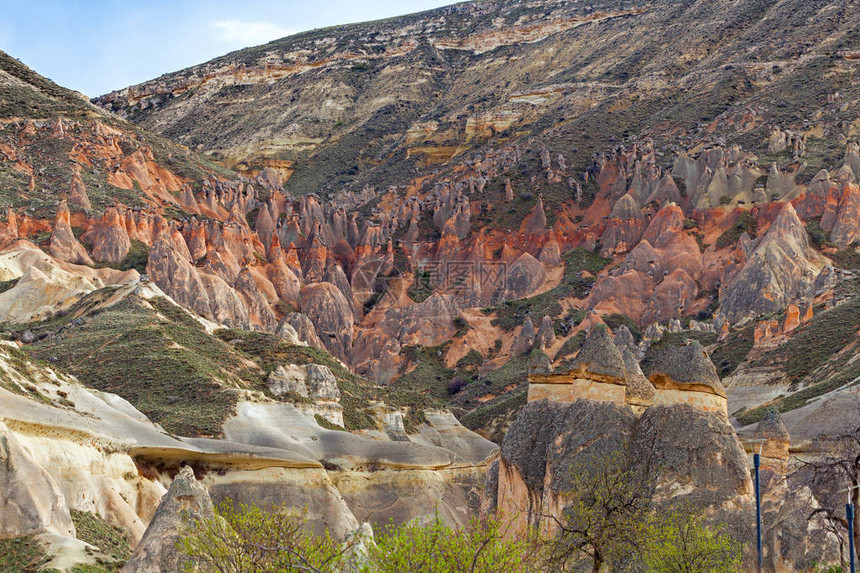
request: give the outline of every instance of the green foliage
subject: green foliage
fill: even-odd
[[[101,551],[104,557],[98,556],[96,560],[101,570],[109,572],[118,571],[130,557],[132,552],[127,540],[123,537],[122,532],[109,524],[101,517],[92,513],[71,509],[71,516],[74,524],[78,539],[96,547]]]
[[[13,279],[6,281],[0,281],[0,294],[14,288],[18,281],[18,279]]]
[[[474,349],[470,349],[466,355],[457,362],[456,367],[459,369],[469,369],[477,367],[484,363],[484,358],[479,352]]]
[[[572,337],[565,341],[557,353],[557,357],[563,358],[567,357],[571,358],[577,354],[582,347],[586,337],[585,331],[581,330]]]
[[[497,316],[491,323],[509,332],[521,324],[529,313],[533,321],[537,326],[545,315],[552,317],[559,315],[563,311],[559,301],[567,297],[583,298],[587,295],[595,280],[593,276],[582,277],[583,271],[595,275],[605,268],[611,261],[579,247],[561,255],[565,266],[564,275],[559,285],[548,291],[530,298],[508,301],[498,307]]]
[[[793,383],[799,382],[828,361],[835,354],[855,339],[860,326],[860,296],[840,305],[815,315],[810,322],[798,328],[787,343],[762,355],[761,361],[766,363],[772,361],[782,363],[785,371]]]
[[[300,572],[331,573],[352,570],[368,573],[455,573],[463,572],[484,573],[525,573],[536,570],[537,561],[525,541],[508,535],[500,519],[473,519],[464,527],[456,529],[445,524],[437,517],[426,523],[413,522],[399,527],[392,526],[377,534],[376,543],[358,538],[339,545],[328,534],[314,535],[307,525],[306,511],[296,511],[284,505],[265,509],[257,506],[237,504],[225,499],[216,509],[216,515],[195,521],[186,517],[179,543],[184,559],[182,565],[184,571],[199,573],[296,573]],[[363,541],[367,547],[367,554],[359,561],[359,547],[354,545],[354,541]]]
[[[130,269],[136,269],[140,274],[145,274],[149,255],[149,247],[144,243],[136,239],[131,239],[131,244],[130,249],[123,264]]]
[[[48,559],[45,549],[34,536],[23,536],[19,537],[0,539],[0,573],[35,573],[42,571]]]
[[[133,269],[137,270],[140,274],[145,274],[149,255],[149,246],[142,242],[136,239],[131,239],[131,243],[129,251],[122,263],[97,263],[95,268],[112,268],[123,271]]]
[[[415,365],[413,369],[387,386],[388,403],[409,407],[411,415],[404,418],[404,425],[408,426],[407,432],[413,431],[417,425],[425,421],[423,411],[428,408],[437,408],[443,406],[448,396],[447,389],[448,383],[456,372],[446,367],[444,358],[447,349],[447,345],[428,347],[413,346],[407,347],[402,350],[409,363]]]
[[[341,431],[345,431],[344,428],[333,423],[319,414],[314,414],[314,418],[318,425],[326,429],[333,430]]]
[[[512,421],[527,403],[527,389],[523,388],[507,393],[496,399],[479,406],[472,411],[460,417],[461,423],[470,430],[479,431],[489,439],[501,445],[504,435],[505,425],[498,422]]]
[[[755,219],[750,212],[744,211],[733,225],[719,236],[715,243],[715,245],[718,250],[734,245],[743,233],[745,232],[752,238],[756,237],[757,232]]]
[[[234,504],[228,499],[217,506],[215,516],[194,521],[187,519],[184,525],[184,532],[180,540],[180,547],[187,558],[183,564],[184,571],[198,573],[297,573],[307,571],[322,573],[334,573],[343,570],[340,566],[344,560],[344,552],[328,535],[314,536],[306,527],[306,513],[294,511],[286,506],[279,506],[267,509],[252,505]]]
[[[826,247],[831,247],[833,246],[830,240],[830,234],[820,228],[820,217],[817,217],[807,222],[806,229],[811,244],[818,249]]]
[[[363,569],[364,573],[457,573],[463,572],[482,573],[512,573],[534,571],[535,562],[529,559],[529,546],[521,540],[506,536],[501,521],[496,519],[479,520],[474,518],[462,529],[454,529],[445,524],[437,517],[426,524],[410,523],[397,528],[391,527],[380,536],[369,552],[369,564]]]
[[[742,546],[720,525],[708,525],[701,513],[682,508],[659,513],[652,519],[647,528],[647,542],[643,544],[643,560],[649,572],[658,573],[734,573],[742,570]]]

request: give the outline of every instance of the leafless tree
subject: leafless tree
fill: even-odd
[[[618,457],[608,456],[577,468],[572,473],[572,481],[564,497],[564,509],[560,518],[553,515],[543,516],[552,520],[557,526],[556,535],[547,541],[547,560],[551,571],[565,571],[584,558],[591,560],[593,572],[597,573],[614,558],[632,552],[637,548],[645,533],[644,529],[651,506],[653,483],[647,474],[628,468]]]
[[[816,494],[822,504],[821,508],[815,510],[810,517],[817,515],[823,515],[832,528],[843,531],[838,537],[841,545],[847,536],[848,524],[844,510],[848,497],[844,491],[847,487],[852,487],[850,498],[855,508],[860,507],[860,456],[860,426],[851,432],[825,440],[818,441],[821,455],[811,460],[799,460],[800,464],[796,474],[801,473],[806,476],[806,482]],[[860,548],[860,528],[855,527],[854,534],[855,548]]]

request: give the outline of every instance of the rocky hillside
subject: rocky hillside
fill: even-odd
[[[424,405],[452,407],[468,425],[498,440],[525,398],[525,376],[533,363],[570,364],[593,323],[625,328],[640,359],[663,338],[697,337],[712,353],[723,376],[754,371],[725,383],[741,387],[729,400],[741,424],[756,422],[773,399],[785,413],[811,404],[816,411],[824,394],[856,391],[850,369],[855,330],[827,327],[844,309],[814,318],[823,310],[853,299],[859,157],[854,89],[857,31],[848,3],[758,2],[739,8],[733,3],[658,2],[593,8],[576,3],[467,3],[408,17],[307,33],[241,52],[99,98],[95,103],[239,169],[239,178],[176,146],[161,161],[157,145],[121,152],[104,187],[119,181],[106,208],[81,205],[77,196],[93,188],[70,172],[53,199],[67,202],[35,214],[14,208],[1,232],[8,241],[27,236],[62,261],[142,271],[172,298],[206,319],[238,329],[295,330],[299,339],[333,354],[351,370],[395,394],[420,394]],[[20,203],[37,204],[46,174],[26,180],[11,159],[3,164],[20,178],[11,185]],[[786,363],[791,347],[821,331],[825,341],[802,369]],[[123,129],[130,125],[75,99],[76,104]],[[35,146],[20,138],[7,140],[8,157]],[[32,141],[64,141],[44,123]],[[32,79],[30,93],[44,93],[47,80]],[[141,146],[154,137],[135,130]],[[179,156],[199,170],[182,171]]]
[[[730,1],[557,2],[539,1],[468,2],[402,18],[313,31],[223,56],[210,62],[105,95],[94,100],[98,105],[251,174],[266,166],[279,170],[290,192],[331,194],[347,189],[402,187],[441,168],[451,169],[469,159],[470,151],[539,137],[554,159],[559,153],[576,173],[584,170],[593,155],[627,139],[646,135],[675,150],[696,145],[702,138],[742,144],[752,152],[780,153],[767,145],[773,126],[797,130],[806,140],[807,181],[821,167],[830,167],[843,154],[838,132],[848,137],[857,111],[852,69],[860,35],[851,3],[831,0],[734,2]]]
[[[747,437],[778,408],[794,453],[814,451],[816,439],[856,428],[860,345],[860,112],[860,19],[853,3],[830,0],[605,3],[535,1],[470,2],[402,18],[311,32],[243,51],[87,102],[0,52],[0,350],[3,459],[17,460],[0,477],[16,487],[39,476],[25,520],[3,525],[9,533],[56,541],[81,560],[78,528],[93,530],[92,513],[116,528],[133,546],[154,511],[153,499],[107,502],[108,491],[163,492],[183,463],[191,464],[212,495],[275,503],[289,496],[322,508],[312,521],[345,536],[358,522],[429,513],[439,499],[447,521],[460,523],[477,509],[489,458],[514,423],[502,455],[503,482],[543,504],[557,501],[514,473],[572,461],[550,448],[517,451],[537,418],[555,420],[534,438],[551,444],[577,410],[564,405],[526,406],[531,393],[558,389],[529,387],[528,376],[578,377],[612,346],[613,367],[596,373],[603,380],[625,380],[631,401],[597,416],[588,433],[614,423],[620,441],[634,446],[659,427],[676,436],[673,418],[647,400],[677,383],[660,377],[667,348],[705,349],[711,359],[706,404],[719,403],[723,418],[690,418],[716,430],[702,439],[706,458],[735,460],[729,469],[737,507],[745,507],[749,492],[733,427]],[[82,494],[68,476],[102,472],[100,464],[120,469]],[[92,465],[63,470],[81,446]],[[672,441],[652,452],[657,460],[680,446]]]

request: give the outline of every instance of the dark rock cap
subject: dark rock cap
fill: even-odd
[[[760,438],[775,439],[788,442],[790,439],[790,435],[781,418],[780,411],[775,407],[771,407],[763,419],[757,424],[755,431],[755,437]]]
[[[621,353],[614,343],[607,327],[602,324],[597,324],[592,328],[585,341],[573,364],[573,371],[584,371],[604,378],[608,378],[607,382],[626,383],[626,372],[623,357]]]
[[[727,397],[715,367],[702,346],[698,341],[692,340],[682,345],[668,347],[657,356],[650,370],[649,380],[657,387],[670,387],[674,384],[681,386],[698,386],[722,397]]]

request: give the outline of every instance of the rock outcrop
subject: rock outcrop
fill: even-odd
[[[70,213],[64,200],[57,209],[57,217],[55,221],[50,241],[50,246],[49,250],[51,255],[60,260],[72,263],[93,266],[94,262],[84,247],[74,235],[70,225]]]
[[[814,278],[818,273],[816,267],[810,262],[808,250],[808,237],[804,227],[791,204],[786,203],[768,230],[743,264],[729,267],[725,272],[720,291],[720,313],[732,322],[755,316],[783,310],[789,303],[810,295]]]
[[[158,507],[142,539],[131,557],[121,571],[128,573],[160,573],[166,571],[180,571],[185,558],[179,545],[179,540],[186,528],[193,526],[194,521],[214,518],[213,504],[205,487],[197,481],[191,468],[186,466],[177,475]]]
[[[354,315],[346,299],[338,288],[330,283],[320,282],[305,287],[301,290],[300,297],[301,310],[312,322],[321,341],[330,352],[342,360],[347,361],[350,354],[353,339]]]
[[[50,474],[37,464],[32,457],[2,422],[0,422],[0,508],[0,538],[51,533],[62,536],[75,537],[75,531],[65,497]]]
[[[657,355],[649,371],[649,379],[657,390],[653,400],[654,406],[659,406],[685,403],[702,410],[717,413],[727,418],[727,406],[726,393],[714,366],[704,349],[698,341],[692,340],[681,346],[672,346]]]

